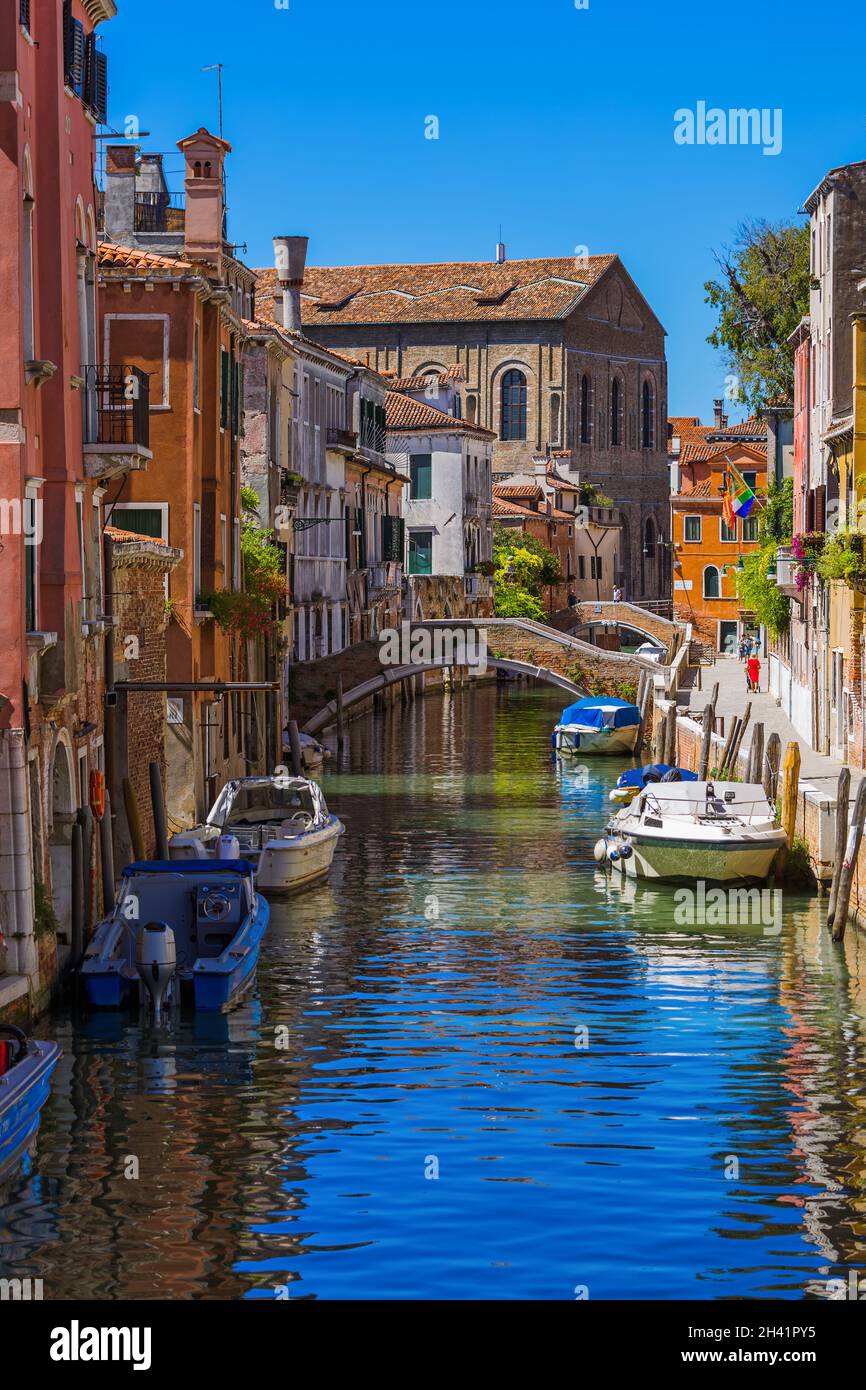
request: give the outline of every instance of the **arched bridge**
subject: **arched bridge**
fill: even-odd
[[[635,689],[642,668],[658,674],[659,664],[628,654],[608,652],[543,624],[524,619],[476,618],[405,622],[400,627],[316,661],[299,664],[292,669],[292,714],[309,734],[320,732],[335,720],[337,676],[342,679],[344,709],[411,675],[453,667],[488,668],[529,676],[557,686],[574,699],[588,693],[628,694]]]
[[[600,602],[584,601],[574,607],[561,610],[551,617],[551,625],[559,631],[573,634],[582,630],[591,633],[594,628],[611,626],[637,634],[641,642],[648,641],[667,650],[676,633],[683,633],[683,625],[646,609],[630,603],[605,600]]]

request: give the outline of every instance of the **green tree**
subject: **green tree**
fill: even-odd
[[[494,609],[496,617],[523,617],[539,621],[544,621],[543,593],[546,587],[560,582],[561,576],[558,556],[545,547],[541,541],[520,531],[497,524],[494,529],[493,559],[494,563]]]
[[[743,607],[751,611],[760,624],[767,627],[776,638],[787,630],[790,622],[790,600],[777,588],[776,571],[776,554],[778,546],[791,542],[793,529],[793,480],[789,478],[780,486],[771,484],[759,521],[758,549],[743,558],[743,567],[737,575],[738,598]]]
[[[715,255],[720,276],[705,283],[706,301],[718,311],[718,324],[706,341],[724,352],[737,381],[737,398],[757,412],[777,396],[793,396],[794,350],[788,339],[809,307],[809,227],[804,223],[753,221],[740,224],[734,246]]]

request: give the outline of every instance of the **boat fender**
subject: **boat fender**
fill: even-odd
[[[619,850],[615,848],[611,848],[608,856],[611,863],[617,862],[620,858],[620,854]]]
[[[625,844],[620,847],[619,855],[623,860],[627,860],[632,856],[633,852],[632,846],[628,844]]]
[[[604,838],[600,838],[596,843],[594,847],[594,858],[597,863],[603,863],[607,857],[608,847],[608,841]]]
[[[216,849],[216,857],[220,860],[236,860],[240,858],[240,844],[238,838],[231,834],[221,834],[218,839]]]

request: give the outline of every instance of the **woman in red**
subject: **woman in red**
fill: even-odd
[[[751,655],[747,662],[747,669],[749,685],[749,689],[754,692],[759,692],[760,688],[760,661],[757,655]]]

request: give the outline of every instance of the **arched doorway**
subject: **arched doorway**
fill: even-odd
[[[76,815],[75,783],[71,750],[64,738],[59,737],[54,748],[49,785],[51,790],[51,828],[49,846],[52,902],[58,925],[58,960],[61,964],[68,956],[71,944],[72,906],[71,840]]]

